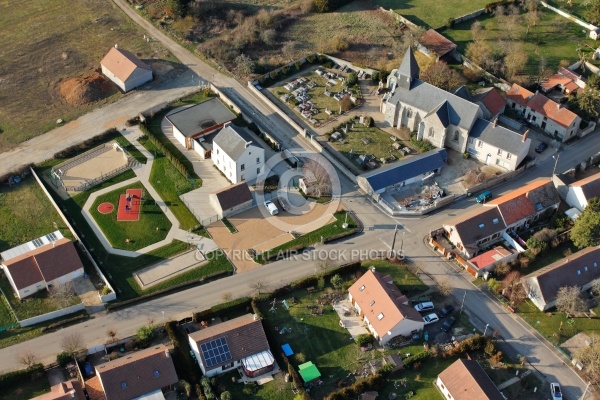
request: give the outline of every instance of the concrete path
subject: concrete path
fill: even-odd
[[[140,164],[133,169],[136,177],[97,191],[91,194],[82,209],[82,214],[104,247],[109,253],[127,257],[136,257],[161,247],[170,243],[175,239],[189,243],[215,250],[216,245],[212,240],[195,235],[179,228],[179,222],[149,181],[150,174],[152,167],[154,156],[144,147],[136,139],[143,135],[137,126],[121,130],[121,134],[131,142],[147,159],[146,164]],[[171,228],[164,239],[138,250],[134,251],[119,249],[113,247],[95,221],[90,212],[91,207],[99,196],[139,181],[142,183],[148,192],[153,198],[172,224]]]

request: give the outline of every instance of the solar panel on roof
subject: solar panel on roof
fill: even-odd
[[[56,235],[52,232],[48,234],[47,233],[46,238],[49,240],[47,241],[53,242],[51,241],[56,241],[57,239]]]
[[[211,367],[229,360],[232,359],[228,344],[225,338],[218,338],[206,343],[201,344],[201,348],[207,367]]]
[[[35,239],[32,242],[35,247],[35,248],[39,248],[40,247],[44,244],[42,240],[39,238]]]

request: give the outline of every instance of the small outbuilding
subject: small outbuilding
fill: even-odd
[[[153,70],[129,51],[119,48],[116,44],[105,56],[101,62],[102,73],[122,90],[126,92],[153,80]]]
[[[227,217],[237,214],[246,210],[253,206],[253,198],[248,186],[244,181],[237,184],[227,187],[209,195],[209,202],[220,218]]]

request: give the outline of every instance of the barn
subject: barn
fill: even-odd
[[[116,44],[105,56],[101,62],[102,73],[122,90],[126,92],[153,80],[153,73],[151,68],[127,50],[119,49]]]

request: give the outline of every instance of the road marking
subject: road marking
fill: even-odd
[[[379,240],[391,250],[391,246],[386,243],[382,238],[379,238]]]

